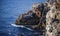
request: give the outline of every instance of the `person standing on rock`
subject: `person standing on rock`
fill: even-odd
[[[50,0],[49,0],[48,4],[49,2],[50,6],[50,11],[47,13],[46,18],[46,36],[60,36],[60,1],[59,3],[60,0],[53,0],[53,4],[52,2],[52,4],[50,4],[51,2],[50,1],[52,1],[52,0]]]

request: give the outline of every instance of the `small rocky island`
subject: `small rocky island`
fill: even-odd
[[[28,12],[21,15],[19,15],[18,19],[16,21],[16,25],[24,25],[25,26],[26,25],[31,27],[36,30],[37,29],[38,30],[43,29],[46,30],[46,36],[60,36],[60,0],[46,0],[46,2],[44,3],[39,3],[33,4],[32,9],[28,11]],[[47,29],[45,29],[45,28],[46,28]]]

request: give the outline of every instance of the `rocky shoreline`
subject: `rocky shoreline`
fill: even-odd
[[[60,34],[60,29],[59,28],[60,28],[60,27],[57,27],[60,23],[57,23],[58,22],[60,21],[60,13],[59,13],[60,12],[60,7],[59,6],[60,6],[60,0],[46,0],[46,2],[45,3],[36,3],[36,4],[33,4],[32,9],[28,11],[27,13],[25,13],[19,16],[18,19],[16,20],[16,25],[28,25],[29,26],[29,25],[32,25],[32,26],[30,26],[31,28],[36,30],[36,29],[39,30],[40,29],[46,30],[46,36],[58,36],[54,34],[57,34],[58,31],[58,34]],[[57,32],[52,32],[52,31],[55,31],[55,28]],[[56,14],[59,14],[59,15],[56,15]],[[57,28],[54,27],[56,26]],[[52,27],[53,29],[50,28]],[[59,29],[59,31],[57,29]],[[57,21],[55,22],[55,21]],[[56,23],[54,24],[54,23]],[[51,24],[53,24],[51,25]],[[52,26],[52,25],[54,25]],[[58,12],[58,13],[57,12]],[[56,18],[57,18],[57,19]],[[58,20],[59,20],[59,21]],[[56,25],[55,25],[56,24]],[[57,25],[58,24],[58,25]],[[53,29],[54,29],[54,30]]]

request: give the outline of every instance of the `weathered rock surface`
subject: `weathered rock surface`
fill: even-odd
[[[46,27],[46,36],[60,36],[60,0],[47,0],[47,2],[45,3],[41,3],[33,4],[32,8],[33,9],[28,11],[28,12],[21,15],[20,15],[16,21],[16,24],[19,25],[28,25],[29,26],[30,25],[34,25],[30,27],[37,29],[40,29],[40,25],[42,29],[42,26],[44,26]],[[46,25],[47,26],[45,26],[45,25]]]
[[[57,0],[53,3],[52,4],[50,8],[51,10],[47,13],[46,18],[46,36],[60,36],[60,3],[58,1],[60,0]],[[53,0],[51,0],[51,1],[52,1]]]
[[[38,4],[33,4],[32,8],[33,9],[28,11],[28,12],[21,15],[20,15],[16,21],[16,24],[19,25],[29,25],[27,26],[31,25],[35,25],[31,27],[34,28],[40,28],[40,26],[44,26],[45,26],[46,20],[45,22],[46,18],[46,14],[49,10],[48,6],[47,8],[47,3],[36,3]],[[43,24],[44,25],[42,25],[42,24]]]

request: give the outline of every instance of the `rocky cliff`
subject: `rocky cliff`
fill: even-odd
[[[47,17],[45,17],[47,12],[50,10],[48,6],[47,7],[47,3],[35,3],[37,4],[33,4],[32,8],[33,9],[28,11],[28,12],[21,15],[20,15],[16,21],[16,24],[19,25],[34,25],[34,27],[38,27],[42,26],[43,23],[45,26],[46,20],[45,22],[46,18]]]
[[[53,31],[55,31],[58,30],[59,27],[58,26],[60,23],[57,23],[58,21],[60,21],[60,15],[56,15],[60,13],[60,0],[46,0],[46,2],[45,3],[36,3],[36,4],[33,4],[32,9],[28,11],[27,13],[25,13],[19,16],[18,19],[16,20],[16,23],[17,25],[28,25],[29,26],[29,25],[34,25],[32,26],[33,29],[37,29],[37,28],[40,29],[40,26],[42,28],[46,27],[46,29],[47,31],[46,31],[46,36],[54,36],[57,32],[52,32],[52,33],[50,33],[51,32],[51,29],[50,29],[52,26],[51,26],[51,23],[54,27],[53,28],[55,28],[55,25],[54,24],[58,24],[56,30],[55,29]],[[57,33],[60,34],[60,32]],[[55,34],[52,34],[52,33],[55,33]],[[49,34],[47,35],[48,32]],[[56,18],[58,18],[56,19]],[[57,20],[57,19],[59,19]],[[50,31],[50,32],[49,31]]]
[[[59,3],[60,0],[54,0],[53,1],[52,5],[50,1],[49,5],[50,3],[50,10],[47,12],[46,17],[46,36],[60,36],[60,1]],[[52,0],[48,0],[51,1],[52,1]]]

